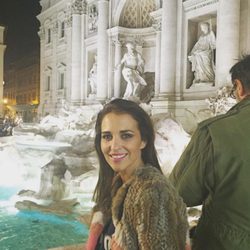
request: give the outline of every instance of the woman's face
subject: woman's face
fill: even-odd
[[[204,24],[202,24],[200,25],[201,31],[205,34],[207,34],[209,30],[209,29],[208,25]]]
[[[138,126],[137,122],[131,115],[127,114],[117,114],[112,112],[105,115],[102,121],[101,126],[101,149],[104,156],[107,162],[111,167],[114,171],[120,174],[124,182],[132,175],[136,168],[143,165],[143,162],[141,156],[141,151],[147,144],[142,140]]]

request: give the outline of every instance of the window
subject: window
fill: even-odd
[[[47,44],[51,43],[51,30],[49,27],[47,30]]]
[[[44,85],[44,91],[49,91],[51,88],[51,82],[52,68],[50,66],[46,66],[44,70],[44,81],[43,79]]]
[[[50,90],[50,81],[51,79],[50,78],[52,77],[48,76],[47,75],[46,82],[46,86],[45,90],[48,91]]]
[[[60,63],[57,63],[57,68],[58,72],[57,70],[58,78],[57,83],[58,89],[64,89],[65,87],[65,79],[66,67],[65,63],[62,62],[58,62]]]
[[[60,72],[59,75],[59,86],[58,84],[59,88],[60,89],[64,89],[64,86],[65,76],[64,72]]]
[[[60,38],[63,38],[65,35],[65,22],[63,21],[61,22],[60,33]]]

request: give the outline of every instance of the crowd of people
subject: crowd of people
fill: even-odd
[[[115,99],[105,105],[98,115],[95,128],[96,133],[95,146],[100,165],[99,177],[93,198],[95,204],[93,211],[88,240],[85,247],[88,250],[140,250],[182,250],[186,249],[201,250],[248,250],[250,246],[250,197],[249,190],[250,170],[249,166],[250,158],[250,140],[247,135],[250,130],[250,54],[237,62],[230,70],[233,85],[231,95],[239,102],[225,114],[201,122],[169,177],[165,177],[162,173],[154,145],[154,129],[149,116],[139,105],[132,101],[121,99]],[[192,229],[192,238],[190,243],[189,236],[189,228],[186,211],[188,207],[196,206],[202,204],[202,213],[196,228]]]
[[[6,115],[4,117],[0,117],[0,136],[8,136],[12,135],[13,128],[18,125],[19,125],[21,121],[19,117],[13,117]]]

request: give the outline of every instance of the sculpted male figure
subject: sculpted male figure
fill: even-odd
[[[119,67],[123,65],[122,74],[127,83],[126,89],[123,98],[127,98],[131,96],[139,97],[140,93],[141,86],[146,86],[147,84],[145,80],[143,79],[142,75],[144,71],[144,66],[145,62],[140,53],[136,51],[135,46],[135,45],[130,42],[126,44],[127,50],[118,66]]]

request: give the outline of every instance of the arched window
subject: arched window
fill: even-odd
[[[50,20],[46,20],[44,24],[45,34],[45,38],[46,44],[50,44],[51,42],[52,30],[51,26],[52,28]]]

